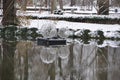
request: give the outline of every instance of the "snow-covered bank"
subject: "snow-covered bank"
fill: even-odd
[[[120,25],[116,24],[117,25],[108,24],[110,25],[106,24],[99,24],[85,23],[72,22],[64,21],[50,20],[29,20],[30,22],[30,24],[25,26],[30,28],[33,27],[40,29],[41,29],[41,28],[44,24],[48,24],[48,25],[52,23],[53,24],[57,27],[55,28],[65,28],[69,29],[78,30],[78,29],[83,30],[87,29],[94,33],[99,30],[104,32],[104,36],[108,38],[115,37],[115,38],[118,37],[120,38],[120,32],[119,34],[120,29]]]
[[[53,24],[55,24],[57,28],[68,28],[76,30],[79,29],[88,29],[92,31],[100,30],[105,31],[115,31],[120,30],[120,25],[116,24],[115,25],[109,24],[100,24],[86,23],[73,22],[65,21],[51,20],[29,20],[30,22],[30,24],[25,26],[32,28],[30,27],[35,27],[39,29],[40,29],[43,24],[55,23]]]
[[[23,13],[19,12],[16,14],[19,16],[37,16],[38,18],[47,17],[58,17],[62,18],[66,17],[67,18],[71,17],[76,18],[81,17],[85,18],[84,17],[94,18],[92,17],[96,17],[105,18],[103,17],[112,18],[120,18],[120,14],[118,12],[118,14],[104,15],[91,15],[93,14],[89,15],[87,15],[83,14],[85,15],[81,14],[77,14],[65,13],[62,15],[58,15],[50,14],[50,12],[43,12],[35,11],[37,12],[33,11],[35,12],[31,11],[27,11]]]
[[[35,13],[29,12],[24,12],[26,13],[21,13],[17,15],[21,17],[23,17],[24,16],[30,19],[41,19],[56,20],[62,20],[74,22],[80,22],[91,23],[106,24],[120,24],[120,14],[105,15],[95,15],[89,14],[90,15],[86,14],[82,15],[84,14],[76,14],[66,13],[62,13],[63,15],[54,14],[50,14],[47,12],[40,12],[42,13],[36,12],[37,13],[33,12]]]
[[[67,11],[63,10],[64,14],[62,15],[55,15],[50,13],[52,12],[48,11],[42,10],[42,7],[29,7],[27,8],[34,9],[35,9],[35,11],[31,10],[28,10],[24,12],[19,10],[17,11],[17,15],[26,16],[36,16],[40,18],[45,17],[58,17],[62,18],[67,17],[65,18],[71,17],[75,18],[80,17],[84,17],[82,18],[86,17],[93,18],[93,17],[97,17],[104,18],[104,17],[111,18],[120,18],[120,8],[117,8],[118,10],[118,12],[115,12],[115,10],[116,8],[110,8],[109,15],[97,15],[97,12],[95,8],[93,8],[93,9],[89,11],[90,10],[80,10],[80,7],[65,7],[63,8],[68,10]],[[71,10],[76,9],[73,11]],[[45,7],[44,9],[46,9]]]

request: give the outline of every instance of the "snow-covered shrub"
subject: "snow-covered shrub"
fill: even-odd
[[[110,32],[105,32],[104,36],[105,34],[105,38],[112,39],[120,39],[120,32],[118,31],[108,31]]]
[[[47,64],[52,63],[54,62],[56,58],[56,54],[57,52],[55,48],[43,47],[40,54],[40,57],[43,62]]]
[[[78,30],[76,31],[75,31],[74,35],[80,37],[82,35],[82,31],[84,30]]]
[[[94,38],[98,36],[96,31],[93,31],[89,33],[90,36]]]
[[[7,40],[16,40],[15,36],[14,36],[17,30],[17,27],[13,26],[6,26],[5,28],[1,28],[0,33],[1,37],[2,37]]]
[[[48,24],[43,24],[40,30],[40,31],[44,38],[50,38],[58,36],[57,35],[57,31],[56,27],[54,23],[46,23]]]
[[[86,39],[90,38],[90,34],[89,36],[90,30],[86,29],[82,31],[81,39],[82,38]]]
[[[98,36],[100,39],[104,39],[104,32],[100,30],[97,31]]]
[[[97,38],[104,39],[105,37],[104,36],[104,32],[100,30],[98,30],[96,31],[91,32],[88,34],[92,37],[90,38]]]
[[[71,30],[67,28],[60,28],[58,31],[58,36],[62,38],[66,38],[73,35],[73,30]]]

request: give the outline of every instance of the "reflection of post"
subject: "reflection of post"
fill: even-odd
[[[97,80],[107,80],[107,75],[108,61],[108,56],[107,52],[108,54],[107,49],[109,48],[106,47],[102,47],[104,48],[99,48],[98,51],[97,57],[98,55],[97,62],[97,70],[96,74],[97,76]]]
[[[0,80],[1,80],[1,69],[2,71],[1,65],[2,59],[1,52],[2,54],[1,49],[1,44],[0,47]]]
[[[24,69],[24,80],[28,80],[28,53],[26,51],[24,58],[24,66],[25,64]]]
[[[48,72],[50,76],[50,80],[55,80],[55,64],[53,63],[51,63],[50,70]]]
[[[16,44],[13,42],[6,42],[4,40],[2,46],[3,44],[3,55],[2,68],[1,80],[14,80],[14,58],[15,48]]]
[[[108,80],[120,80],[120,46],[118,47],[110,47],[109,45],[108,50],[108,55],[109,53],[108,59],[109,63],[108,72]]]
[[[61,58],[58,58],[58,65],[60,69],[60,75],[62,78],[62,67]]]
[[[16,48],[18,52],[19,56],[18,60],[19,58],[19,65],[18,66],[22,69],[18,69],[18,73],[19,72],[21,73],[16,74],[20,76],[20,79],[27,80],[28,80],[28,51],[32,46],[32,42],[22,42],[22,41],[18,43],[16,47]],[[22,58],[23,56],[23,62],[22,64],[22,59],[21,61],[20,56]],[[18,67],[17,66],[17,68],[18,68]]]
[[[70,46],[70,52],[69,61],[70,73],[70,80],[74,80],[73,75],[73,48],[74,44],[73,42]]]

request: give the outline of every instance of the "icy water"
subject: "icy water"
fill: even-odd
[[[119,80],[120,78],[120,46],[115,46],[113,47],[108,45],[106,46],[99,46],[96,44],[87,44],[79,43],[75,41],[64,46],[49,46],[51,47],[39,46],[35,43],[37,42],[29,41],[18,41],[14,42],[12,41],[2,40],[0,46],[0,80]]]

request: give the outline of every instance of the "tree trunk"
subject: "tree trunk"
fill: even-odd
[[[98,4],[99,10],[98,11],[98,15],[109,15],[109,0],[98,0]]]
[[[63,9],[63,1],[61,0],[59,0],[60,9],[64,10]]]
[[[70,6],[74,6],[76,4],[76,0],[71,0],[71,2]]]
[[[28,0],[24,0],[23,2],[22,0],[22,6],[21,7],[23,11],[26,11],[27,1]]]
[[[48,4],[48,0],[45,0],[45,6],[46,8]]]
[[[16,9],[14,5],[15,4],[15,0],[3,0],[3,14],[2,25],[16,25],[17,23],[16,13]]]
[[[56,0],[51,0],[51,13],[53,13],[53,12],[56,8]]]

